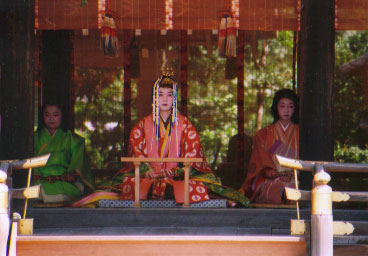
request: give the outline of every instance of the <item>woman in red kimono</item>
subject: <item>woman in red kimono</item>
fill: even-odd
[[[240,189],[253,203],[274,204],[279,204],[286,203],[284,196],[284,187],[295,187],[295,183],[292,169],[283,168],[278,165],[275,158],[276,154],[287,157],[298,159],[299,155],[298,99],[296,95],[292,90],[287,89],[283,89],[276,92],[271,109],[274,119],[274,123],[257,132],[255,136],[253,149],[246,179]]]
[[[192,163],[190,174],[190,197],[189,199],[191,203],[203,201],[210,199],[208,190],[218,195],[227,197],[237,201],[244,205],[248,205],[248,199],[240,193],[229,188],[222,186],[211,170],[207,163],[198,133],[187,117],[185,117],[178,113],[177,108],[176,82],[169,76],[164,75],[156,81],[153,87],[153,113],[139,121],[137,125],[132,129],[130,136],[130,141],[129,156],[141,157],[168,158],[203,158],[203,163]],[[174,163],[142,163],[140,167],[141,173],[141,199],[153,199],[157,200],[168,199],[175,199],[177,203],[182,203],[184,196],[183,168],[180,164]],[[128,200],[134,200],[134,186],[133,165],[129,164],[119,172],[124,175],[121,187],[121,199]]]

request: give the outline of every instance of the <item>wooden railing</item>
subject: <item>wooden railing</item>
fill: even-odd
[[[30,186],[31,172],[32,168],[41,167],[46,164],[50,154],[23,160],[10,160],[0,161],[0,256],[15,255],[15,245],[12,241],[12,235],[17,229],[17,222],[13,226],[13,221],[10,217],[11,212],[9,207],[11,198],[16,198],[25,199],[25,205],[22,219],[19,214],[14,214],[14,221],[20,221],[20,226],[24,226],[28,233],[32,233],[33,226],[32,228],[33,219],[26,219],[26,214],[28,199],[33,198],[39,198],[40,186]],[[23,189],[9,189],[7,185],[7,179],[11,174],[13,170],[23,170],[28,168],[28,174],[27,187]]]
[[[329,162],[307,161],[298,160],[277,156],[278,163],[282,166],[303,171],[309,171],[314,173],[314,184],[312,191],[308,191],[289,188],[285,188],[286,196],[289,200],[311,200],[311,224],[304,220],[291,220],[291,235],[297,235],[310,234],[311,238],[311,243],[310,252],[312,256],[333,256],[333,235],[348,235],[353,232],[354,227],[351,223],[343,222],[333,221],[332,206],[332,202],[359,201],[368,202],[368,192],[350,192],[346,191],[340,192],[334,192],[328,184],[331,179],[327,172],[368,173],[368,164],[342,163]],[[312,229],[309,234],[309,227]]]
[[[144,158],[126,157],[122,157],[121,160],[123,162],[133,162],[135,169],[135,202],[134,206],[139,209],[140,205],[140,164],[143,162],[148,162],[177,163],[183,163],[184,167],[184,202],[183,207],[189,208],[189,179],[190,167],[192,163],[202,162],[204,160],[201,158]]]

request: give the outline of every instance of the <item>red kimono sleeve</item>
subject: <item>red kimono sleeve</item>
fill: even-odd
[[[203,148],[201,144],[199,135],[196,130],[195,128],[187,118],[185,118],[184,123],[184,128],[183,135],[181,143],[182,153],[182,157],[189,158],[202,158],[204,162],[200,163],[192,163],[192,167],[201,172],[212,172],[207,162],[205,157]]]

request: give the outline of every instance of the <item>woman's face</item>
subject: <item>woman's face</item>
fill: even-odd
[[[281,98],[277,105],[277,107],[278,113],[281,121],[290,121],[292,116],[295,110],[295,106],[293,101],[291,99],[285,98]]]
[[[61,110],[56,106],[52,105],[47,105],[43,113],[44,122],[46,126],[49,130],[55,130],[59,128],[61,124],[62,116]]]
[[[163,112],[167,111],[171,111],[172,106],[173,102],[173,89],[169,88],[159,88],[159,94],[158,98],[159,102],[159,110]]]

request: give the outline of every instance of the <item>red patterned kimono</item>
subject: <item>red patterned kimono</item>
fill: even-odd
[[[290,171],[277,165],[275,158],[275,154],[291,158],[299,159],[299,126],[294,124],[291,122],[285,132],[282,128],[280,121],[277,122],[266,127],[257,132],[249,165],[247,177],[241,188],[241,189],[249,199],[255,203],[262,203],[279,204],[283,203],[282,196],[285,187],[295,187],[295,183],[294,178]]]
[[[132,130],[130,136],[130,143],[129,156],[142,157],[153,157],[157,158],[162,157],[175,158],[179,157],[188,158],[202,158],[205,160],[201,163],[194,163],[190,166],[201,173],[213,173],[206,161],[198,133],[187,117],[178,114],[177,125],[171,123],[165,128],[161,119],[160,122],[160,135],[158,141],[156,139],[153,118],[152,114],[141,120]],[[176,202],[182,203],[184,199],[184,181],[173,179],[173,175],[177,169],[177,163],[149,163],[151,170],[149,172],[160,176],[159,178],[149,179],[142,176],[140,190],[141,199],[147,199],[148,191],[152,189],[152,199],[164,199],[165,191],[168,183],[172,186]],[[207,189],[202,182],[191,178],[190,183],[190,203],[209,200]],[[121,199],[126,200],[134,200],[134,177],[125,177],[121,189]],[[132,171],[134,165],[130,164],[119,172],[122,173]]]

